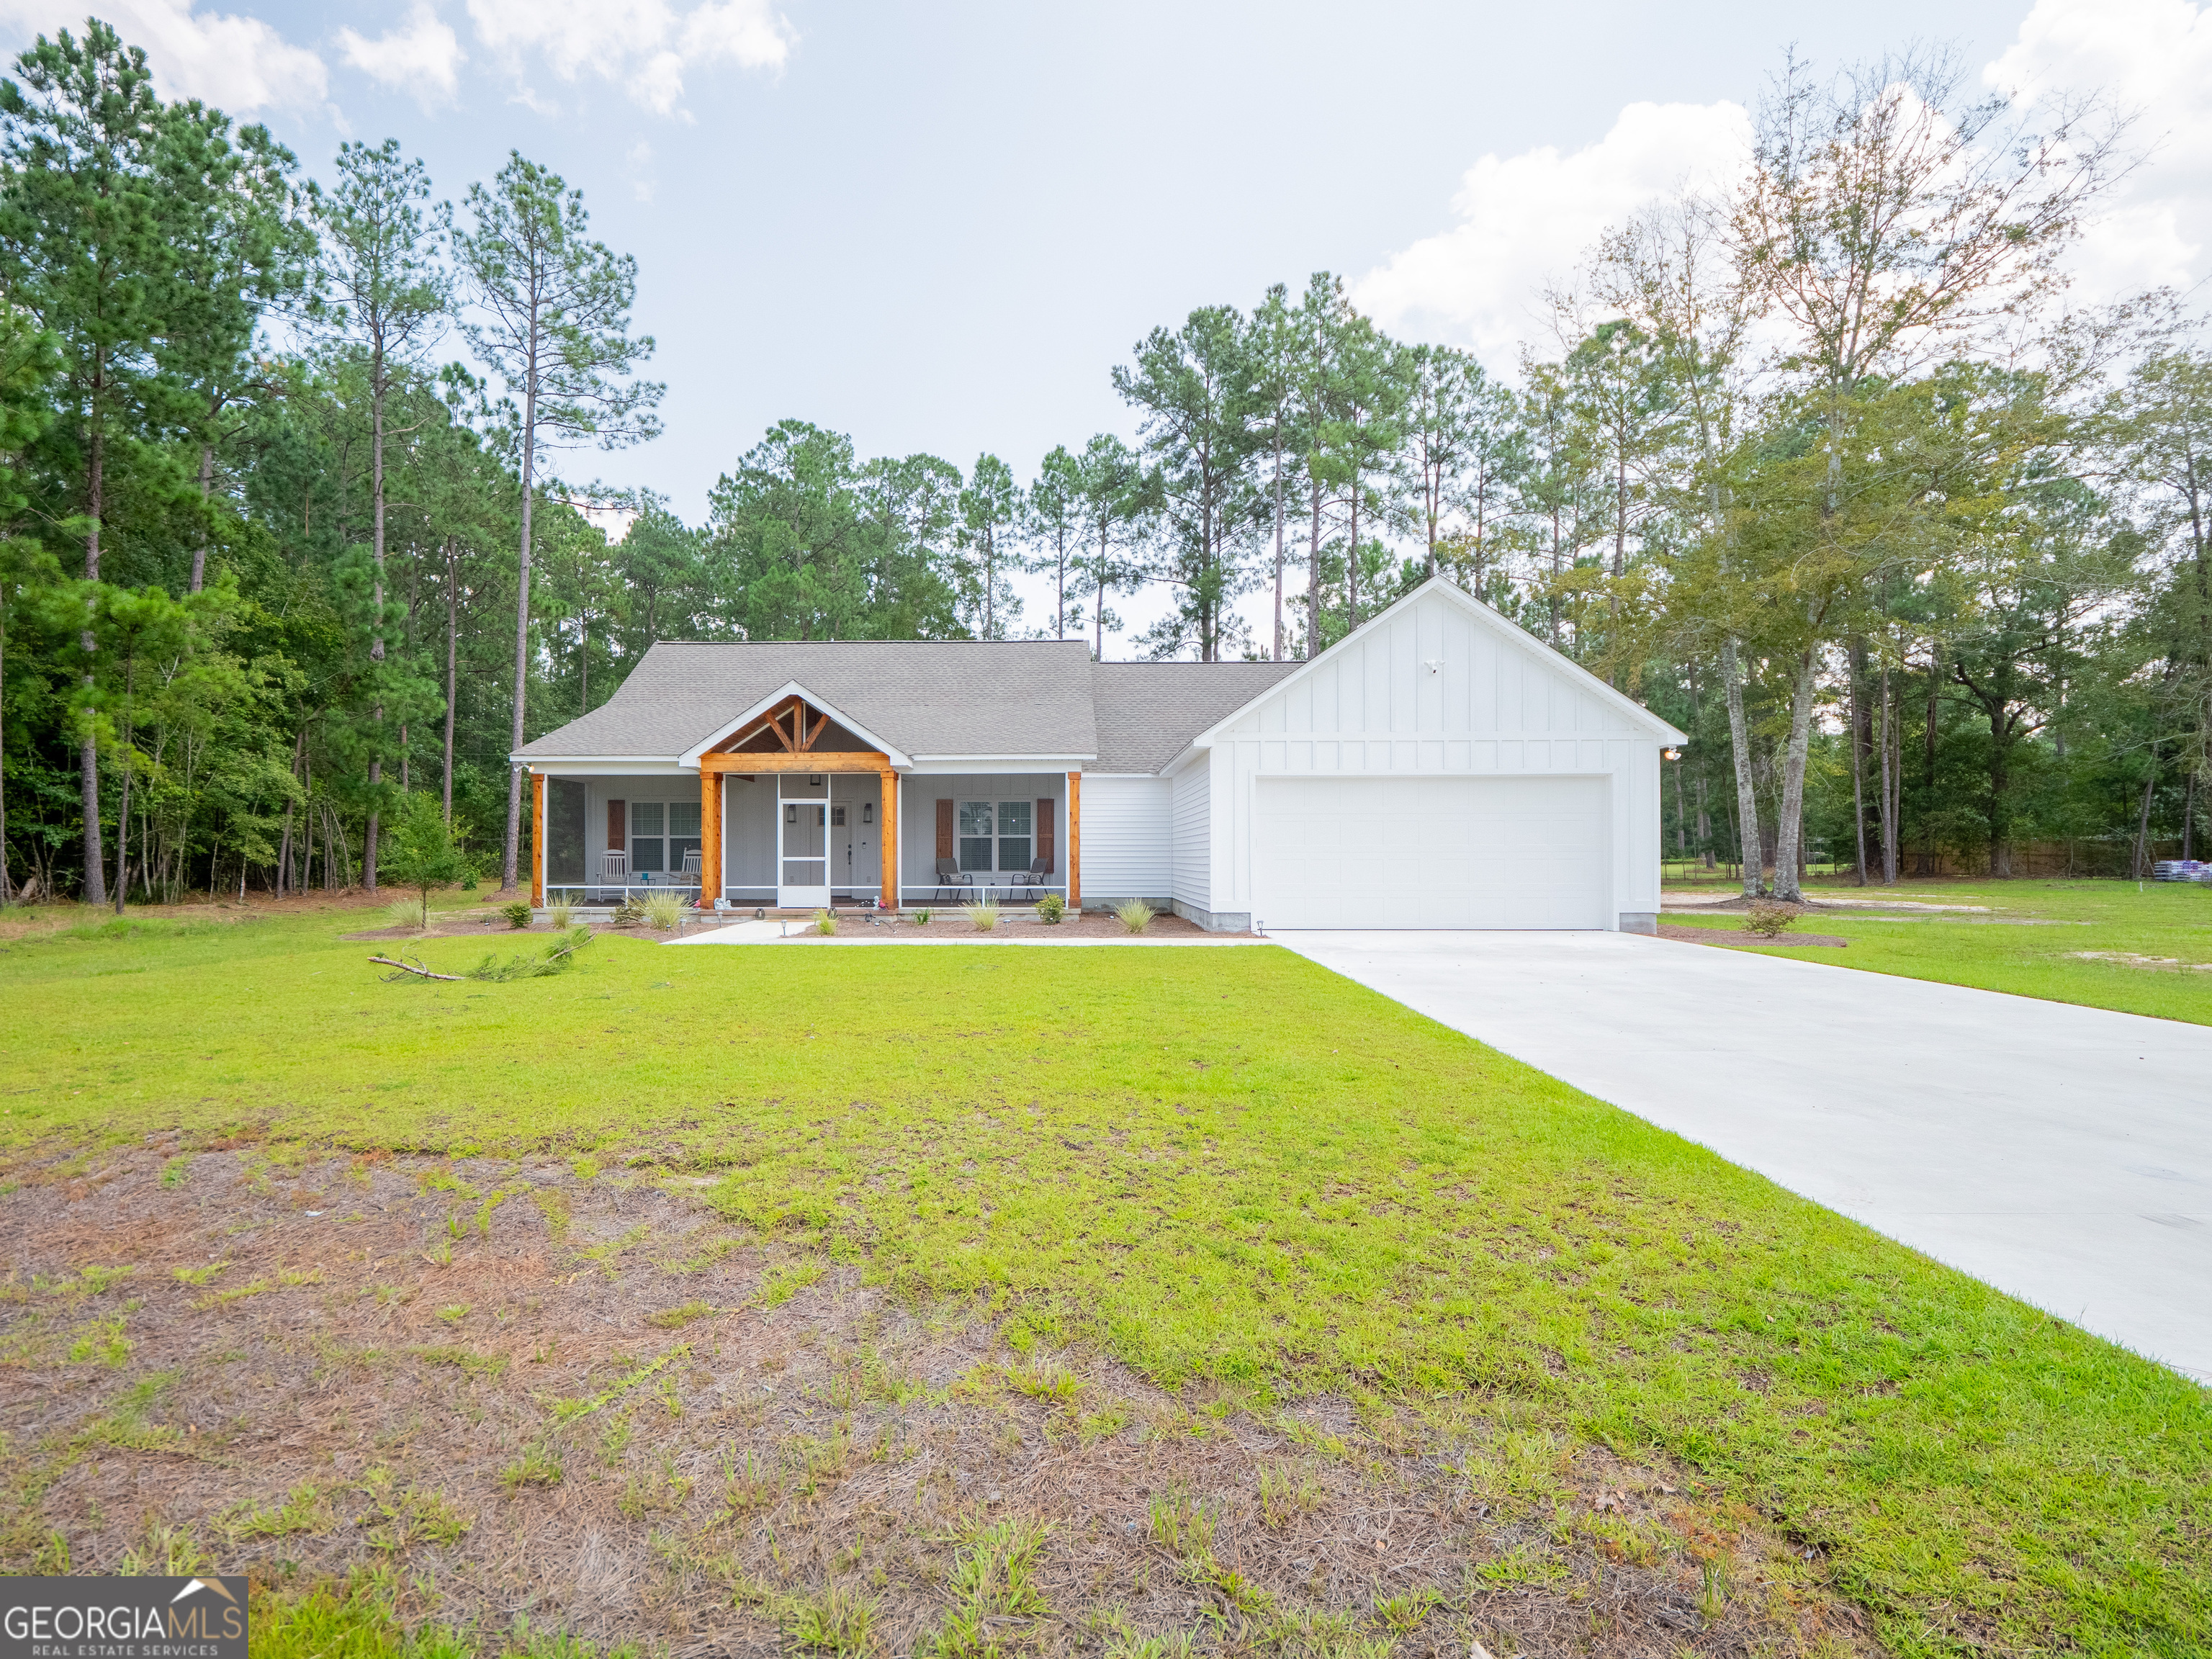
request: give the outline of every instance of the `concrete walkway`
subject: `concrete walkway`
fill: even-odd
[[[1271,936],[1315,961],[2037,1306],[2208,1382],[2212,1382],[2212,1029],[1784,958],[1620,934],[1297,932]]]

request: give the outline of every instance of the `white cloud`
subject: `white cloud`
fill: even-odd
[[[1985,84],[2024,103],[2045,96],[2078,98],[2102,92],[2136,118],[2128,140],[2149,154],[2121,185],[2071,263],[2081,295],[2094,301],[2166,283],[2185,289],[2205,277],[2212,237],[2212,103],[2203,90],[2212,81],[2212,13],[2182,0],[2040,0],[2022,22],[2014,45],[1984,71]]]
[[[346,61],[383,85],[410,92],[424,105],[453,100],[458,92],[458,69],[465,55],[453,28],[440,18],[426,0],[416,0],[403,27],[370,40],[348,26],[338,30],[338,40]]]
[[[794,39],[787,22],[763,0],[720,0],[720,3],[701,3],[685,20],[681,37],[685,55],[705,64],[727,60],[744,69],[781,70]]]
[[[126,44],[143,47],[164,96],[198,98],[237,116],[264,109],[312,107],[323,102],[327,88],[327,68],[316,52],[289,43],[276,30],[256,17],[194,10],[190,0],[105,0],[94,11],[111,24]],[[85,0],[0,0],[0,22],[26,36],[66,28],[81,34],[88,8]]]
[[[1735,103],[1699,106],[1640,104],[1627,106],[1600,142],[1568,153],[1550,147],[1480,159],[1466,173],[1451,206],[1455,223],[1401,250],[1353,285],[1356,301],[1394,330],[1470,345],[1494,368],[1510,368],[1521,343],[1543,335],[1538,298],[1547,279],[1565,277],[1604,228],[1689,181],[1723,181],[1745,162],[1749,139],[1749,114]],[[2078,297],[2092,303],[2166,284],[2187,289],[2212,275],[2212,6],[2185,0],[2035,0],[2011,46],[1984,70],[1984,84],[2028,106],[2040,100],[2106,97],[2136,117],[2129,140],[2149,155],[2122,184],[2070,259]]]
[[[665,0],[467,0],[479,41],[520,75],[536,58],[562,80],[574,82],[587,71],[623,86],[634,99],[661,114],[676,112],[683,96],[686,73],[726,62],[743,69],[777,70],[786,64],[797,36],[769,0],[708,0],[682,13]]]
[[[1607,227],[1686,186],[1732,178],[1749,156],[1750,122],[1743,106],[1725,102],[1711,105],[1637,103],[1626,107],[1602,140],[1568,154],[1549,146],[1509,156],[1485,155],[1467,171],[1451,206],[1458,223],[1401,252],[1352,285],[1355,302],[1393,330],[1452,339],[1472,349],[1495,369],[1511,368],[1519,343],[1538,331],[1536,299],[1547,280],[1563,279]]]

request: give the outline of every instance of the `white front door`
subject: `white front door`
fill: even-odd
[[[778,905],[785,908],[823,908],[831,902],[827,850],[828,800],[819,796],[811,799],[780,799],[780,860]]]
[[[1609,927],[1610,848],[1607,781],[1598,777],[1464,776],[1263,777],[1255,783],[1253,915],[1268,928],[1430,928],[1597,929]]]

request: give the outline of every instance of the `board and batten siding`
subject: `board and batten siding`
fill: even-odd
[[[1175,811],[1172,783],[1161,777],[1087,774],[1082,777],[1082,891],[1086,907],[1140,897],[1164,908],[1175,894]]]
[[[1212,749],[1178,775],[1178,897],[1183,896],[1183,786],[1212,772],[1213,872],[1208,908],[1229,914],[1250,911],[1253,901],[1255,780],[1266,776],[1547,775],[1603,777],[1608,785],[1610,915],[1638,927],[1659,910],[1661,721],[1619,707],[1599,684],[1555,661],[1504,618],[1479,617],[1456,599],[1433,592],[1381,618],[1217,732]]]

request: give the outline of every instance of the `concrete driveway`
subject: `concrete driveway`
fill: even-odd
[[[1270,936],[1314,961],[2058,1316],[2212,1382],[2212,1029],[1706,946],[1610,933],[1289,932]]]

